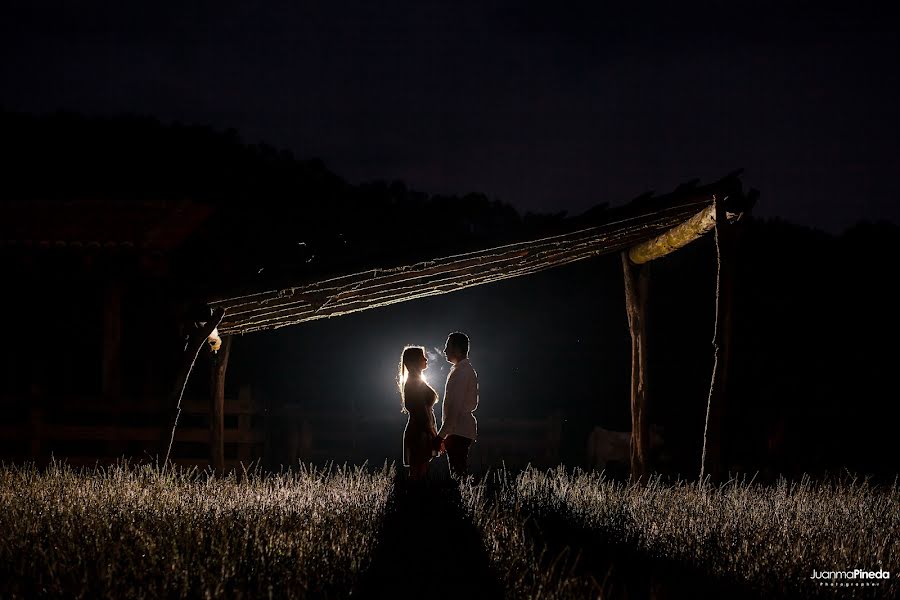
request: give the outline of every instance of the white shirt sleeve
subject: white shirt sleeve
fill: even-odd
[[[449,435],[460,435],[474,439],[476,435],[476,422],[472,413],[478,406],[478,386],[476,373],[469,363],[451,371],[447,380],[442,408],[442,424],[438,435],[444,439]]]
[[[468,376],[466,381],[465,396],[464,410],[470,413],[474,412],[477,408],[478,404],[478,386],[477,377],[475,371],[470,367],[467,371]]]
[[[442,424],[438,433],[438,437],[445,438],[453,432],[453,425],[456,409],[456,395],[455,390],[459,377],[455,367],[449,374],[445,386],[444,399],[442,405]]]

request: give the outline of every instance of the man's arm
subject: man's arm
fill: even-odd
[[[458,375],[455,371],[448,376],[445,388],[444,400],[442,407],[442,422],[440,430],[438,432],[438,436],[445,439],[449,433],[453,428],[455,422],[458,402],[456,390],[458,382]]]
[[[473,369],[469,374],[466,384],[465,401],[466,399],[465,406],[467,411],[474,412],[477,408],[479,400],[478,395],[478,383],[476,374]]]

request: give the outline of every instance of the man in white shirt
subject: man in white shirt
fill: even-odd
[[[449,334],[444,351],[445,357],[453,366],[448,374],[442,407],[442,424],[438,434],[438,444],[443,439],[443,445],[447,453],[451,472],[454,477],[467,475],[467,462],[469,449],[477,434],[477,422],[473,413],[478,405],[478,386],[477,375],[468,358],[469,340],[465,334],[458,332]]]

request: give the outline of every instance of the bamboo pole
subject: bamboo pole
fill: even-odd
[[[723,204],[717,200],[714,205],[716,217],[715,230],[717,261],[716,312],[713,342],[714,354],[714,361],[704,428],[704,440],[701,458],[700,481],[707,477],[714,481],[720,480],[722,473],[722,446],[727,394],[728,373],[731,351],[731,338],[733,295],[733,283],[732,238]]]
[[[211,311],[210,319],[190,334],[182,355],[182,362],[172,394],[175,405],[175,412],[165,457],[164,468],[168,466],[176,429],[181,410],[181,402],[186,385],[200,350],[211,334],[221,322],[226,312],[221,308],[216,308]]]
[[[671,253],[698,239],[713,229],[716,223],[716,216],[714,204],[704,209],[682,224],[668,230],[656,237],[632,247],[627,255],[634,264],[643,264]]]
[[[730,198],[729,205],[736,209],[746,204],[736,172],[708,186],[681,188],[667,196],[636,199],[627,206],[611,209],[605,214],[606,222],[574,231],[396,267],[372,269],[318,279],[297,275],[298,280],[275,289],[217,296],[209,299],[210,306],[224,308],[228,316],[219,328],[223,335],[272,329],[364,310],[526,275],[600,255],[632,248],[636,264],[662,255],[702,235],[710,226],[710,207],[715,196]]]
[[[337,316],[433,295],[441,294],[530,274],[608,253],[623,250],[654,236],[661,231],[681,224],[710,202],[707,196],[703,202],[695,202],[660,211],[655,214],[652,223],[642,219],[631,219],[561,235],[433,260],[391,269],[376,269],[274,291],[215,301],[210,305],[227,308],[228,317],[218,329],[223,334],[243,333],[292,325],[312,320]]]
[[[647,239],[659,231],[666,229],[684,221],[699,210],[709,205],[711,201],[711,195],[688,203],[673,206],[655,211],[650,219],[646,216],[632,217],[598,226],[552,236],[427,261],[411,266],[403,266],[385,269],[376,269],[340,276],[287,289],[256,293],[213,301],[213,305],[227,306],[229,314],[234,314],[233,310],[245,304],[266,303],[296,292],[300,287],[304,291],[319,289],[326,292],[330,288],[340,288],[377,277],[382,279],[393,274],[404,280],[408,271],[419,270],[422,265],[433,267],[436,271],[444,271],[449,263],[455,268],[492,262],[498,257],[503,258],[510,254],[521,253],[525,256],[543,247],[551,246],[564,247],[580,241],[589,243],[619,238],[635,232],[642,239]]]

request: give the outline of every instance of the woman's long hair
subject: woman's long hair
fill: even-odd
[[[414,364],[422,360],[425,355],[425,347],[409,345],[404,348],[399,361],[397,382],[400,393],[401,403],[401,412],[406,413],[405,400],[405,387],[411,370],[408,365]]]

